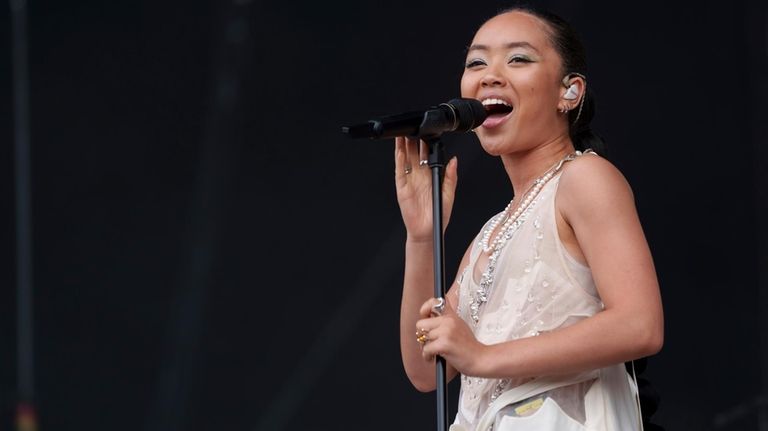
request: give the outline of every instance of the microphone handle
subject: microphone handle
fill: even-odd
[[[368,122],[342,128],[342,132],[348,134],[350,138],[369,138],[373,139],[386,138],[390,138],[400,136],[415,136],[418,132],[426,111],[414,111],[382,117],[368,121]]]

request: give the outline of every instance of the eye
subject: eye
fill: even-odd
[[[509,59],[508,64],[521,63],[529,63],[533,62],[530,58],[524,55],[519,54],[515,54],[517,55],[514,55]]]
[[[482,60],[478,59],[474,59],[466,62],[465,67],[466,68],[468,69],[486,65],[486,63]]]

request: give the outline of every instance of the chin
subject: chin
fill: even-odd
[[[487,153],[492,156],[500,156],[503,154],[510,152],[510,144],[506,138],[502,136],[484,136],[478,133],[478,138],[483,149]]]

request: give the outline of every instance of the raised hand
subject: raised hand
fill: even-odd
[[[427,145],[417,139],[398,137],[395,140],[395,179],[397,195],[402,217],[407,231],[409,240],[422,242],[431,241],[432,237],[432,194],[431,171],[426,164],[428,153]],[[457,161],[455,157],[450,160],[445,169],[442,194],[443,206],[443,230],[447,227],[453,205],[457,180]]]

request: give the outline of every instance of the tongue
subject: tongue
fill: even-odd
[[[482,126],[486,128],[492,128],[497,126],[504,121],[507,117],[509,113],[501,113],[489,115],[483,123]]]

